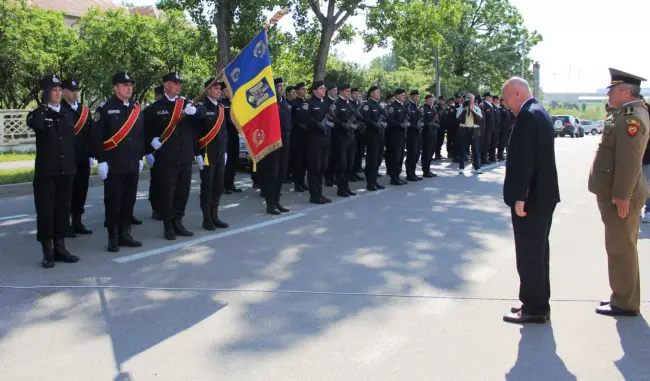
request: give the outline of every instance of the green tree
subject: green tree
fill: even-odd
[[[50,73],[65,76],[74,71],[74,64],[75,58],[78,53],[78,43],[74,31],[65,27],[63,14],[32,8],[23,1],[16,3],[0,0],[0,108],[24,108],[39,97],[39,82],[45,73]]]

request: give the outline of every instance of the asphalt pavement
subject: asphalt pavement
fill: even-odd
[[[151,219],[147,196],[148,182],[141,181],[135,213],[145,224],[133,227],[132,235],[145,246],[112,254],[106,251],[107,234],[103,228],[103,189],[91,188],[84,218],[94,235],[67,240],[68,249],[82,258],[78,265],[58,264],[51,271],[40,268],[40,248],[35,239],[35,220],[32,196],[0,198],[0,378],[4,380],[338,380],[597,380],[650,380],[650,328],[645,317],[608,318],[593,313],[598,301],[609,296],[604,234],[594,196],[587,192],[588,171],[600,136],[555,140],[562,201],[556,209],[551,238],[552,323],[544,325],[521,326],[504,323],[502,317],[517,301],[518,287],[510,213],[502,201],[503,165],[489,167],[483,175],[460,174],[448,160],[435,164],[436,177],[370,194],[361,182],[353,184],[359,195],[345,200],[335,195],[336,188],[324,188],[334,203],[316,206],[308,203],[308,193],[297,194],[286,184],[282,199],[291,212],[275,218],[264,214],[264,204],[245,173],[237,176],[244,193],[223,196],[220,215],[232,227],[214,232],[202,231],[198,199],[199,180],[196,174],[184,224],[197,235],[170,243],[164,240],[162,223]],[[644,280],[650,269],[650,225],[641,227],[639,247],[644,315],[650,315],[650,287]]]

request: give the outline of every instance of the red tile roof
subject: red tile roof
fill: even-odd
[[[63,12],[65,15],[73,17],[80,17],[86,13],[90,8],[95,7],[105,11],[120,8],[121,6],[110,0],[28,0],[27,3],[40,8]]]

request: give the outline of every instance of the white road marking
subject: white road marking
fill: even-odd
[[[10,216],[0,217],[0,221],[2,221],[14,219],[28,217],[30,216],[26,214],[18,214],[20,215],[16,215]]]

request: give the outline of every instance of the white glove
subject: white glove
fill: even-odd
[[[151,142],[151,146],[156,150],[158,150],[162,145],[162,144],[159,139],[159,137],[155,137]]]
[[[204,166],[203,157],[199,155],[200,156],[196,156],[196,161],[200,170],[203,170]]]
[[[224,163],[228,162],[227,161],[228,155],[226,152],[224,155]]]
[[[144,166],[144,163],[141,159],[139,162],[139,172],[141,172]]]
[[[149,154],[145,156],[145,159],[148,167],[151,168],[153,167],[155,162],[155,158],[154,158],[153,154]]]
[[[196,112],[197,111],[195,107],[192,103],[188,103],[185,108],[184,111],[186,115],[194,115]]]
[[[102,162],[98,164],[98,172],[102,180],[105,180],[107,177],[109,169],[108,165],[106,162]]]
[[[94,158],[90,157],[89,160],[89,164],[90,170],[91,172],[94,167],[95,161],[95,159]]]

